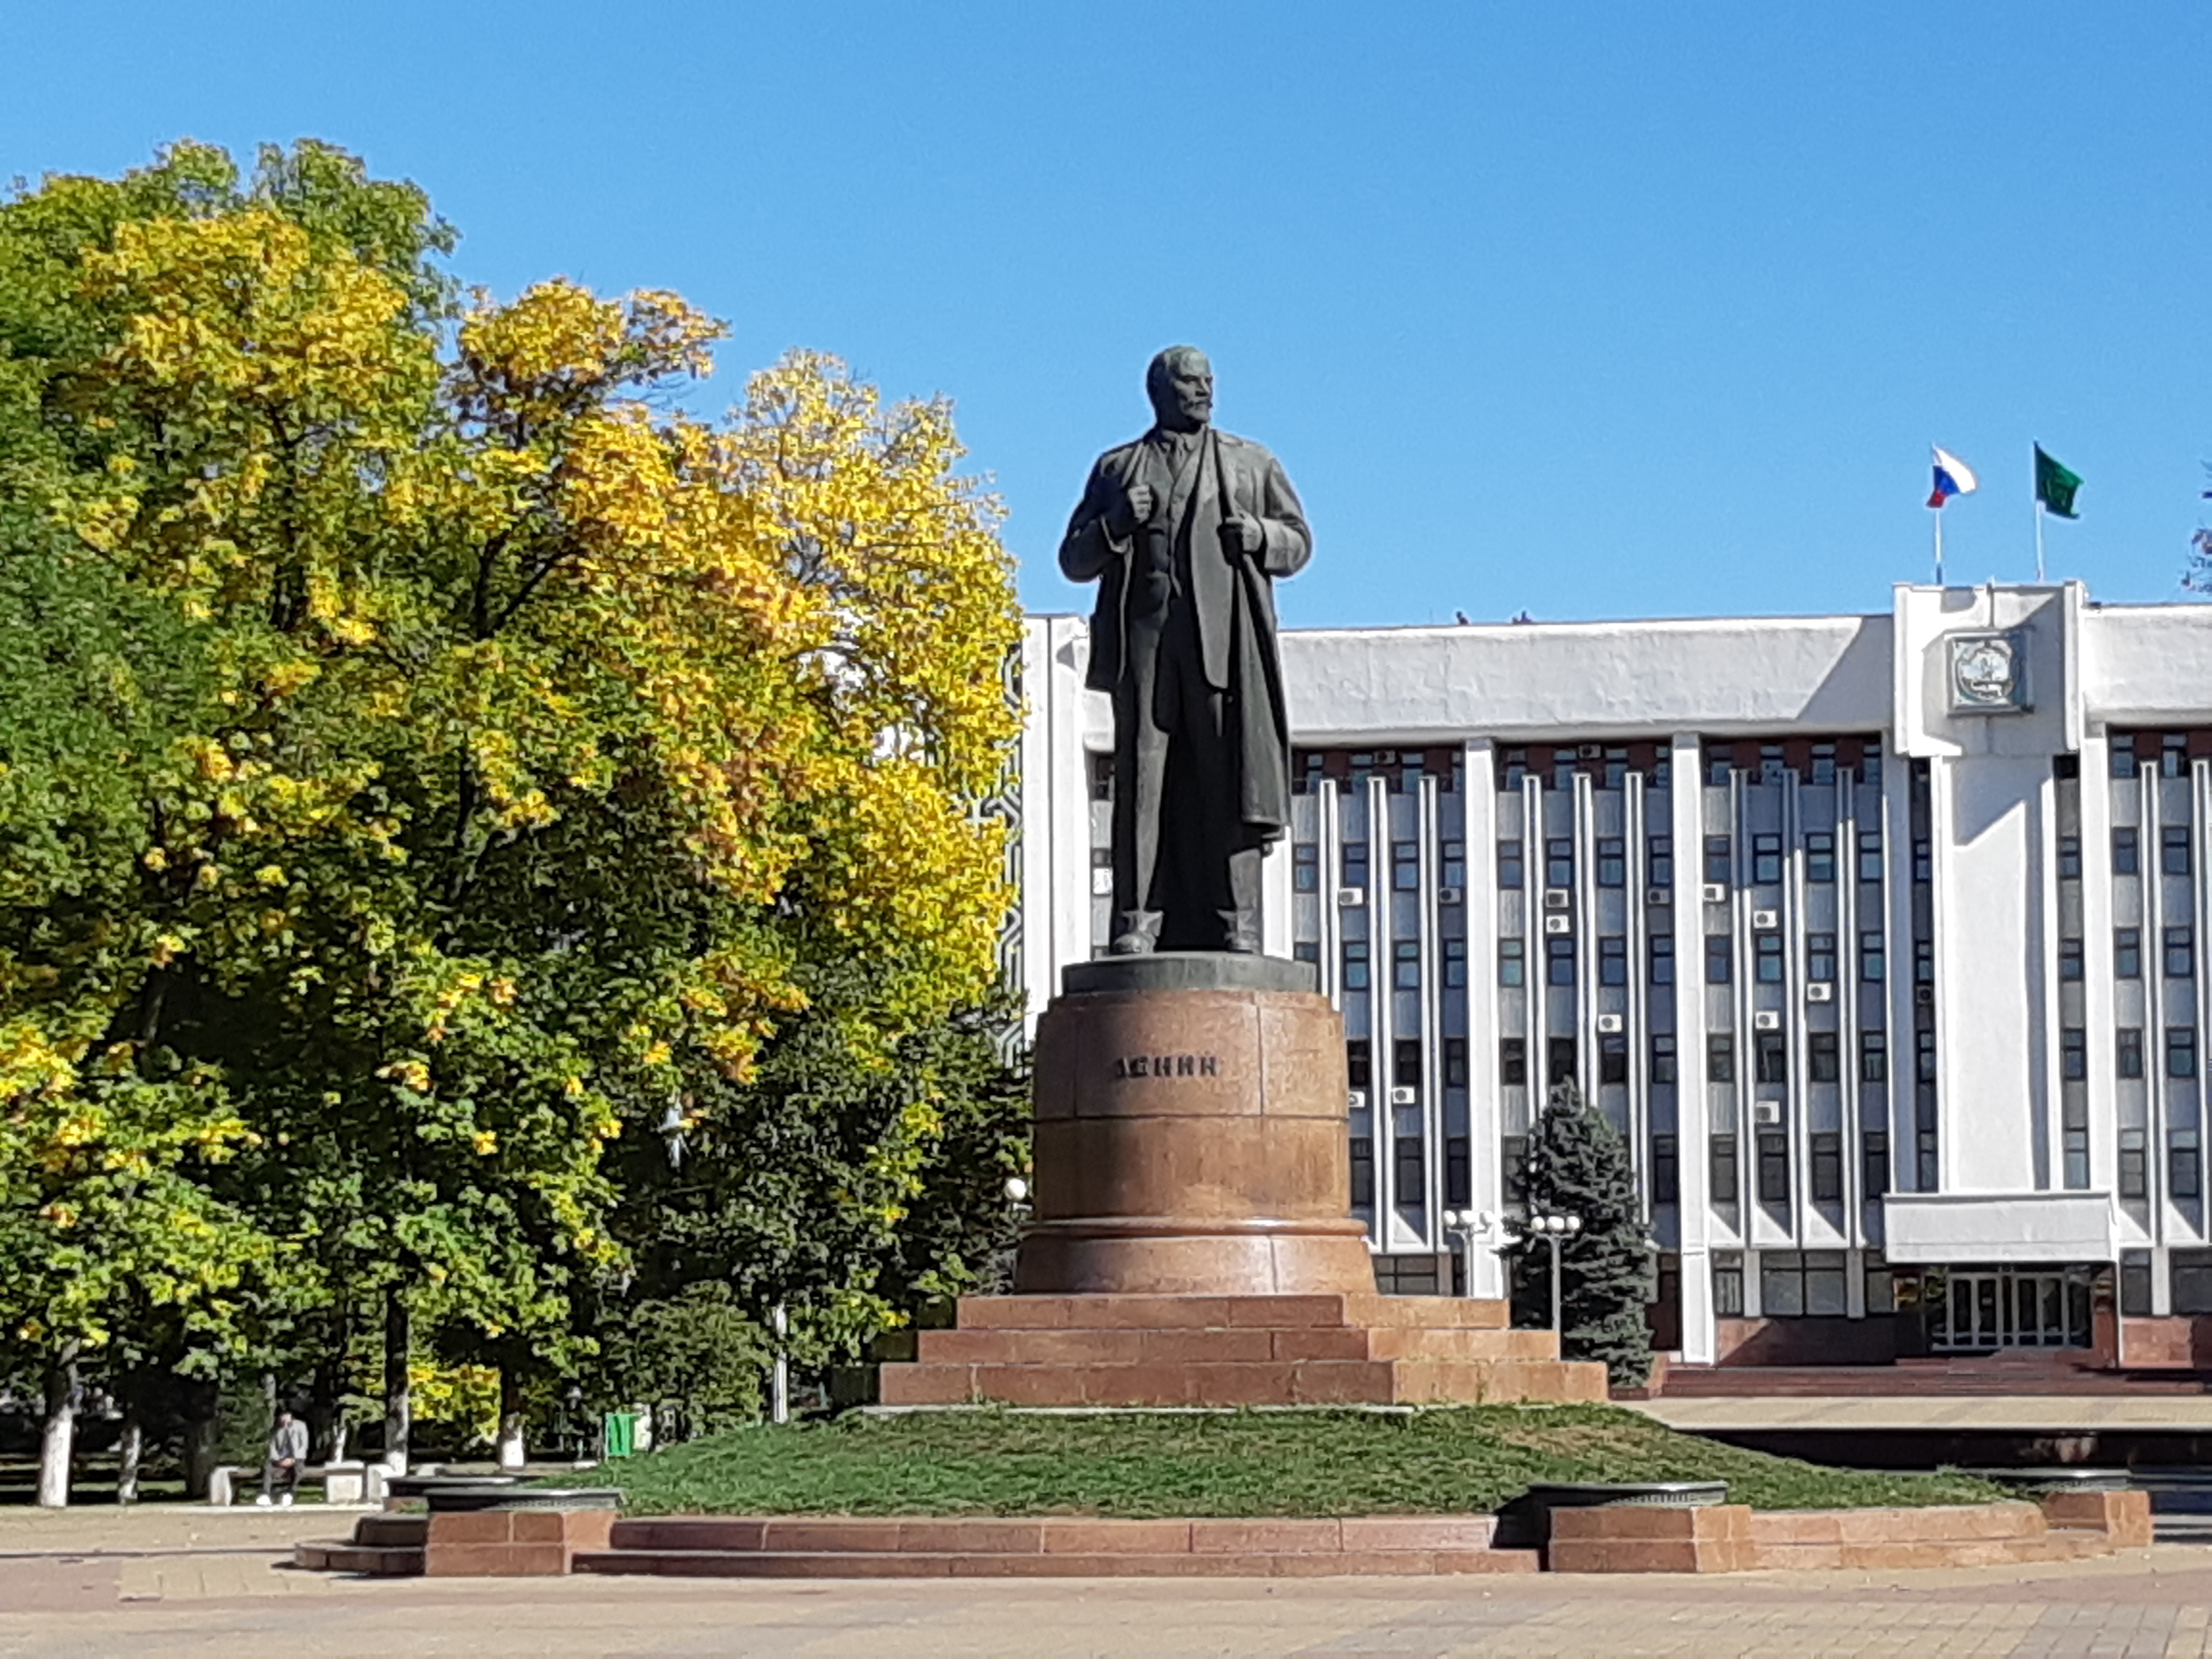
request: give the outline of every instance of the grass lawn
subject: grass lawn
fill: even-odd
[[[1638,1413],[1604,1406],[1443,1407],[1412,1413],[1337,1412],[1064,1415],[986,1410],[921,1413],[739,1431],[606,1464],[573,1480],[620,1486],[631,1514],[1092,1515],[1114,1517],[1308,1516],[1489,1511],[1534,1482],[1727,1479],[1731,1500],[1765,1510],[1978,1503],[2008,1495],[1972,1478],[1838,1471],[1677,1433]]]

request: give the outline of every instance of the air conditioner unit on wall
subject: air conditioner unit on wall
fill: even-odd
[[[1418,1091],[1414,1088],[1407,1086],[1393,1087],[1390,1092],[1391,1103],[1395,1106],[1409,1106],[1417,1104],[1419,1098]]]
[[[1463,902],[1462,890],[1457,887],[1443,887],[1438,890],[1438,903],[1443,906],[1456,906]]]
[[[1577,753],[1580,759],[1597,759],[1602,757],[1602,745],[1593,743],[1578,744]]]
[[[1671,891],[1668,887],[1654,886],[1647,889],[1647,904],[1650,906],[1665,906],[1671,904]]]
[[[1348,1092],[1348,1110],[1354,1113],[1365,1109],[1367,1106],[1367,1095],[1364,1091],[1353,1090]]]
[[[1763,1010],[1753,1012],[1753,1028],[1759,1030],[1778,1030],[1781,1026],[1781,1016],[1778,1012]]]
[[[1543,904],[1547,909],[1563,910],[1568,908],[1571,903],[1571,895],[1569,890],[1565,888],[1546,888]]]
[[[1570,918],[1565,915],[1548,915],[1544,918],[1544,932],[1550,935],[1565,935],[1571,933],[1571,925]]]
[[[1765,931],[1774,930],[1778,927],[1778,912],[1770,909],[1761,909],[1753,911],[1752,924],[1754,929]]]
[[[1753,1102],[1753,1121],[1759,1125],[1778,1125],[1782,1120],[1783,1109],[1781,1102],[1768,1100]]]
[[[1828,1003],[1833,1001],[1834,986],[1828,982],[1814,982],[1808,985],[1806,994],[1808,1001],[1813,1003]]]
[[[1337,889],[1337,902],[1340,908],[1358,908],[1365,903],[1365,891],[1363,888],[1353,886],[1344,886]]]
[[[1728,901],[1729,890],[1725,883],[1709,883],[1702,884],[1702,897],[1705,903],[1721,903]]]
[[[1617,1013],[1607,1013],[1597,1016],[1596,1028],[1600,1033],[1619,1033],[1624,1030],[1623,1016]]]
[[[1934,988],[1930,985],[1922,985],[1915,988],[1915,1003],[1920,1006],[1932,1006],[1934,1000]]]

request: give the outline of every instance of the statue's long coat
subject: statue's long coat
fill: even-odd
[[[1147,482],[1170,509],[1175,542],[1187,549],[1189,581],[1181,602],[1193,605],[1207,681],[1227,693],[1236,732],[1242,817],[1250,841],[1262,844],[1281,836],[1289,823],[1289,739],[1271,580],[1297,574],[1310,558],[1310,532],[1297,495],[1276,458],[1257,443],[1213,429],[1206,432],[1186,498],[1175,500],[1167,453],[1151,434],[1109,451],[1096,461],[1060,548],[1060,568],[1073,580],[1100,580],[1091,624],[1088,685],[1113,692],[1126,672],[1127,616],[1137,536],[1117,539],[1109,533],[1106,521],[1125,505],[1131,485]],[[1257,552],[1232,557],[1222,553],[1217,528],[1229,510],[1248,514],[1262,526],[1264,540]]]

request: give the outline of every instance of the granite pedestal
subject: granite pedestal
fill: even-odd
[[[1039,1024],[1035,1058],[1035,1217],[1019,1247],[1012,1297],[963,1299],[955,1329],[921,1332],[918,1363],[883,1368],[884,1404],[1213,1406],[1604,1399],[1602,1366],[1561,1364],[1550,1334],[1510,1331],[1503,1303],[1465,1298],[1377,1297],[1363,1224],[1349,1214],[1346,1069],[1341,1021],[1304,963],[1255,956],[1170,952],[1076,964]]]

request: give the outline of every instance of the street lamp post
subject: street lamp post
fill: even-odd
[[[1530,1215],[1526,1224],[1528,1236],[1542,1239],[1550,1248],[1552,1328],[1556,1340],[1563,1336],[1563,1308],[1560,1247],[1565,1238],[1579,1234],[1583,1223],[1578,1215],[1553,1213]]]
[[[1442,1219],[1446,1231],[1460,1242],[1464,1268],[1463,1294],[1470,1297],[1474,1295],[1474,1252],[1478,1235],[1489,1242],[1501,1218],[1486,1211],[1451,1209],[1443,1212]]]

